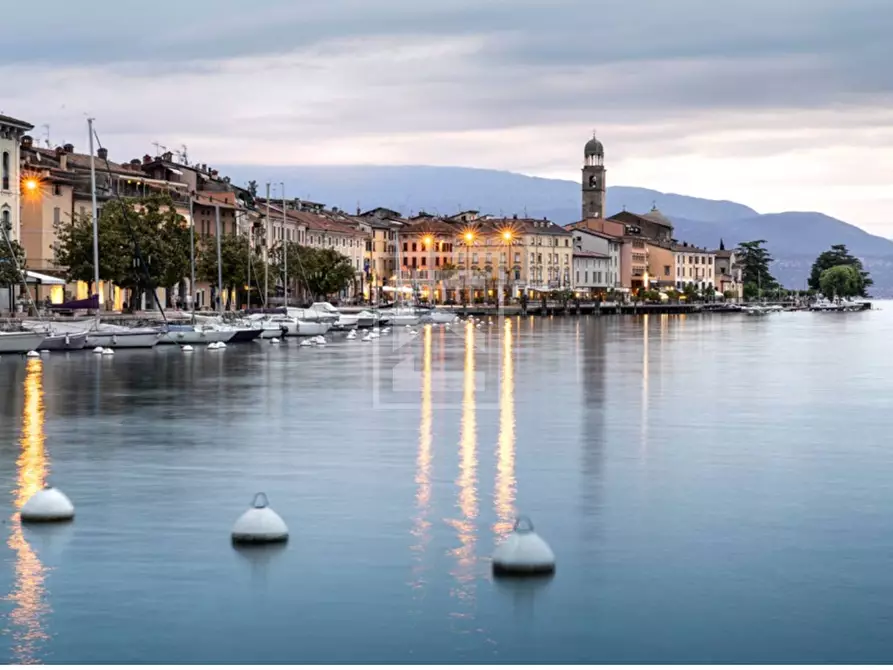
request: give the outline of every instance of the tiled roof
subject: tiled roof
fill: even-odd
[[[25,121],[8,116],[0,114],[0,124],[4,124],[14,126],[25,130],[29,130],[33,129],[34,125]]]
[[[605,259],[609,259],[611,256],[597,252],[589,251],[576,250],[572,253],[574,257],[595,258]]]
[[[506,228],[512,229],[515,233],[525,234],[548,235],[570,236],[571,232],[560,226],[547,220],[523,218],[501,218],[497,219],[491,218],[492,219],[480,220],[473,222],[482,227],[491,227],[492,229],[499,230]]]

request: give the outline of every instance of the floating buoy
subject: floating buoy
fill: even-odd
[[[280,344],[280,342],[279,338],[273,338],[270,340],[270,344],[272,345],[276,345]]]
[[[252,507],[239,517],[233,527],[231,535],[233,543],[242,544],[261,544],[288,541],[288,529],[281,517],[269,507],[269,501],[264,493],[259,493],[255,495]]]
[[[319,335],[314,338],[314,343],[319,346],[326,346],[327,343],[324,337],[320,335]]]
[[[110,356],[114,355],[114,350],[110,348],[103,348],[101,352],[103,356]]]
[[[94,354],[100,355],[104,352],[103,347],[99,346],[97,346],[93,351]]]
[[[356,338],[357,336],[355,331],[350,331],[346,337],[346,339],[351,340],[357,339]]]
[[[218,351],[224,349],[225,347],[224,343],[217,341],[218,342],[213,342],[208,345],[208,350]]]
[[[25,502],[20,511],[20,517],[23,522],[41,522],[45,523],[52,522],[71,521],[74,517],[74,506],[66,495],[54,487],[47,486],[33,495]]]
[[[305,340],[301,340],[300,345],[301,346],[312,346],[314,342],[310,339],[303,339]]]
[[[371,342],[373,338],[371,334],[372,333],[368,333],[362,338],[362,342]]]
[[[532,522],[526,517],[519,517],[516,521],[512,532],[503,543],[496,548],[493,555],[493,572],[498,575],[540,575],[555,572],[555,556],[548,544],[535,532]]]
[[[33,351],[28,351],[26,355],[27,358],[39,358],[40,354],[36,351],[32,350]]]
[[[192,346],[187,344],[181,347],[181,351],[184,353],[192,353],[194,350]]]
[[[223,342],[219,342],[216,344],[218,344],[217,348],[220,349],[226,349],[227,347],[227,345]]]

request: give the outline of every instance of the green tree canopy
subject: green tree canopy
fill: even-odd
[[[861,294],[863,288],[862,275],[854,265],[839,265],[824,270],[820,276],[819,283],[822,292],[828,299],[853,297]]]
[[[745,298],[750,299],[758,296],[762,292],[770,291],[779,285],[769,269],[769,265],[774,259],[764,247],[766,240],[756,240],[740,243],[736,251],[738,262],[742,270],[742,278],[744,285]]]
[[[16,240],[12,240],[11,233],[11,224],[2,231],[0,231],[0,286],[11,286],[20,283],[22,279],[21,271],[25,271],[25,253],[21,244]]]
[[[230,291],[229,300],[233,299],[238,292],[248,283],[249,261],[249,252],[251,255],[251,273],[252,285],[256,287],[263,276],[263,260],[254,250],[250,250],[248,236],[239,234],[235,235],[222,235],[220,241],[223,288]],[[212,236],[207,236],[202,239],[197,262],[197,274],[200,279],[208,282],[216,288],[218,283],[217,238]],[[231,302],[224,307],[230,310]]]
[[[296,284],[304,287],[311,298],[319,300],[338,293],[345,289],[355,280],[357,272],[349,258],[332,249],[320,249],[289,242],[287,246],[289,281],[290,288]],[[279,279],[284,277],[283,248],[281,244],[273,253],[272,264]]]
[[[832,245],[830,250],[823,252],[818,256],[812,266],[808,284],[812,290],[822,290],[821,277],[825,270],[839,266],[853,266],[860,275],[860,285],[858,293],[853,295],[867,296],[867,288],[874,284],[868,273],[864,269],[861,261],[849,253],[845,245]]]

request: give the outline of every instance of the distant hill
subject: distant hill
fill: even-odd
[[[413,166],[214,166],[238,184],[246,184],[251,178],[262,184],[284,181],[289,197],[300,197],[340,207],[347,211],[385,206],[408,215],[423,210],[442,215],[473,208],[489,214],[546,217],[561,224],[580,219],[580,186],[576,182],[527,176],[503,171],[453,167]],[[711,200],[627,186],[616,186],[608,188],[608,213],[626,210],[645,213],[655,204],[676,225],[676,238],[715,249],[722,238],[728,248],[747,240],[764,239],[776,260],[773,270],[780,281],[791,288],[804,286],[814,257],[834,244],[846,244],[852,253],[862,259],[875,280],[874,295],[893,296],[893,241],[867,233],[856,226],[816,212],[789,212],[765,215],[737,202]]]

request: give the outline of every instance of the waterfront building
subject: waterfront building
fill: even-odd
[[[742,301],[744,296],[743,271],[734,250],[726,250],[721,242],[720,248],[710,253],[714,254],[714,285],[718,291],[724,294],[731,294],[730,300]]]
[[[573,282],[575,290],[585,295],[602,297],[610,290],[617,290],[621,289],[620,274],[620,262],[622,239],[596,230],[584,227],[575,228],[571,227],[570,231],[573,236]]]
[[[381,290],[386,286],[394,285],[397,280],[397,267],[398,241],[400,230],[409,223],[403,218],[401,213],[384,207],[379,207],[368,211],[357,213],[358,225],[368,230],[366,245],[364,278],[366,289],[363,296],[374,303],[384,302],[390,298]]]
[[[623,224],[628,235],[661,242],[670,242],[673,237],[673,226],[671,221],[659,211],[655,205],[648,213],[639,215],[625,210],[610,217],[610,220]]]
[[[697,289],[701,290],[711,287],[715,287],[715,277],[714,273],[715,261],[715,253],[683,242],[682,244],[674,243],[671,247],[674,256],[675,268],[675,284],[677,289],[681,290],[688,284],[693,284]]]
[[[460,228],[457,223],[423,213],[412,218],[400,229],[400,252],[402,280],[419,289],[419,293],[422,298],[439,302],[445,301],[449,292],[451,299],[456,299],[455,293],[458,288],[456,282],[459,271],[456,261],[455,248],[460,237]]]
[[[20,240],[20,213],[22,198],[22,183],[20,149],[21,140],[25,134],[33,128],[33,124],[8,116],[0,115],[0,222],[12,239]]]

